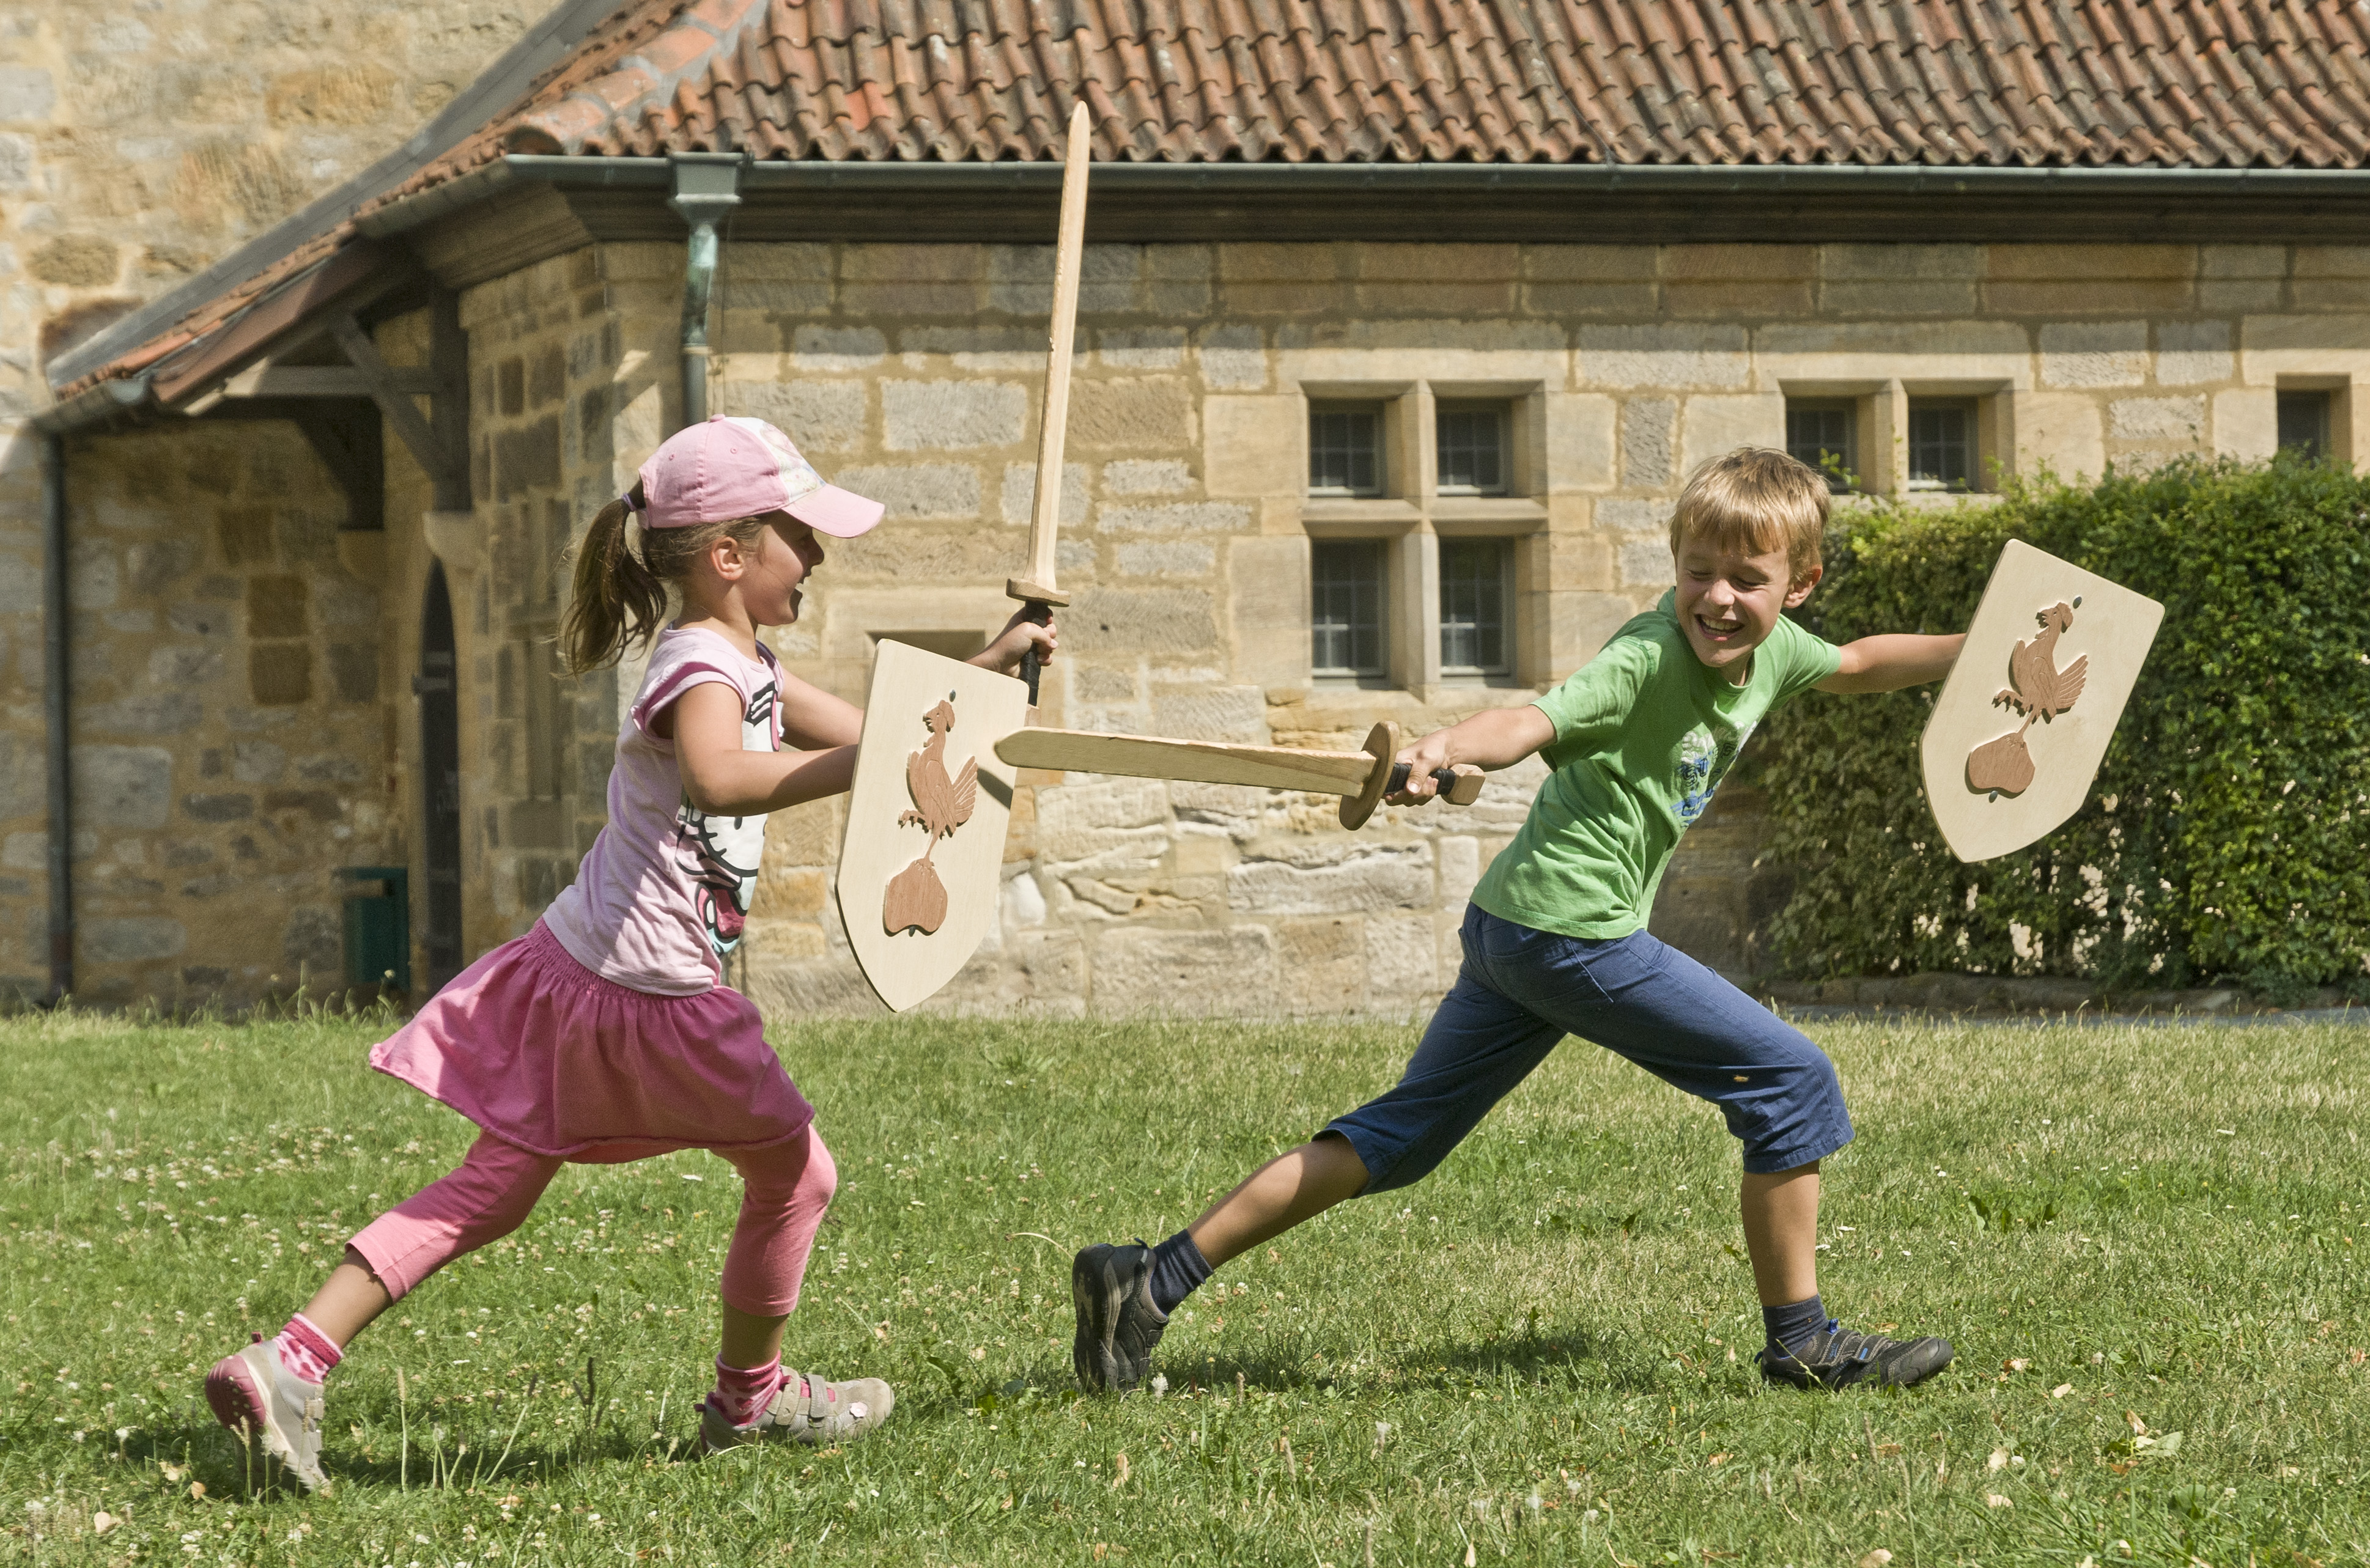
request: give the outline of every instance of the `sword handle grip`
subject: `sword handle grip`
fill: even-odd
[[[1033,708],[1038,705],[1042,660],[1036,644],[1032,641],[1025,651],[1021,663],[1021,676],[1027,686],[1029,705]],[[1048,624],[1051,618],[1051,606],[1042,601],[1028,601],[1023,619],[1032,624],[1042,625]]]
[[[1483,770],[1468,764],[1456,764],[1450,768],[1433,771],[1432,776],[1438,789],[1438,797],[1455,805],[1469,805],[1477,798],[1484,782]],[[1397,794],[1404,790],[1411,776],[1411,763],[1398,761],[1393,766],[1385,795]]]

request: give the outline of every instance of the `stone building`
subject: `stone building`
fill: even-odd
[[[1062,117],[1080,95],[1094,110],[1096,166],[1063,500],[1064,658],[1047,677],[1048,719],[1075,727],[1304,744],[1352,744],[1381,717],[1418,729],[1536,694],[1670,585],[1665,521],[1687,468],[1742,441],[1830,455],[1860,492],[1940,498],[1995,487],[2003,475],[2305,443],[2350,463],[2370,443],[2369,53],[2352,13],[2281,6],[2058,6],[2043,23],[1968,6],[1503,4],[1442,14],[1426,7],[833,7],[776,0],[628,6],[457,135],[337,200],[211,289],[136,312],[49,364],[44,437],[63,615],[12,600],[16,642],[52,626],[67,654],[48,710],[74,764],[44,790],[29,768],[10,774],[6,975],[99,998],[254,994],[338,968],[340,867],[407,868],[415,990],[532,923],[597,831],[618,714],[637,671],[563,681],[551,654],[570,540],[687,413],[757,413],[786,427],[833,480],[889,503],[889,523],[833,551],[800,623],[771,639],[790,671],[858,700],[880,637],[965,653],[1006,616],[1030,509]],[[1313,796],[1076,775],[1023,780],[1007,847],[1001,922],[940,1005],[985,1010],[1406,1011],[1448,984],[1464,895],[1525,812],[1536,767],[1499,774],[1475,807],[1386,812],[1353,836]],[[839,814],[827,803],[777,815],[737,980],[783,1013],[868,1006],[830,897]],[[1655,911],[1663,933],[1732,972],[1754,965],[1754,801],[1735,788],[1691,835]],[[17,758],[55,754],[19,700],[4,739]]]
[[[607,12],[579,0],[540,16],[513,5],[434,0],[352,0],[328,9],[291,0],[260,0],[233,7],[166,0],[117,11],[41,5],[0,7],[0,993],[45,990],[52,953],[46,786],[41,441],[31,424],[90,338],[151,302],[174,317],[281,259],[291,238],[305,239],[502,108]],[[77,931],[80,953],[105,965],[167,939],[131,900],[165,890],[159,876],[110,875],[101,881],[125,901],[90,906],[99,924]],[[78,589],[83,680],[110,680],[109,638],[168,629],[160,608],[90,604],[123,558],[99,548],[108,563]],[[279,956],[292,932],[316,956],[325,919],[334,940],[336,910],[307,895],[256,914],[251,951]],[[171,789],[153,757],[117,758],[102,750],[149,727],[90,729],[76,716],[86,765],[137,788]],[[100,835],[121,829],[104,810],[82,818],[77,870],[92,872]],[[250,426],[267,442],[293,432],[287,427]],[[141,988],[173,990],[169,965]],[[127,649],[137,682],[146,657]]]

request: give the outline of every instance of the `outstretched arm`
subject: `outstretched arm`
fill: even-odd
[[[1944,678],[1954,665],[1964,641],[1964,635],[1935,635],[1888,634],[1859,638],[1840,647],[1841,662],[1835,673],[1816,683],[1820,691],[1842,693],[1885,692]]]
[[[712,681],[693,686],[669,705],[678,765],[686,799],[698,810],[713,816],[755,816],[849,789],[857,749],[852,743],[817,750],[750,751],[742,750],[742,709],[739,695],[731,686]]]
[[[1440,789],[1432,774],[1457,763],[1469,763],[1490,771],[1510,766],[1545,747],[1555,738],[1554,725],[1535,704],[1517,707],[1487,710],[1449,727],[1436,731],[1400,751],[1397,759],[1412,764],[1407,790],[1388,797],[1394,804],[1408,804],[1432,796]]]

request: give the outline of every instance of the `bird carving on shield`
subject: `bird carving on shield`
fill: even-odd
[[[2037,637],[2018,643],[2010,660],[2010,688],[2000,691],[1993,700],[2030,718],[2047,720],[2072,708],[2087,681],[2088,655],[2080,656],[2062,670],[2055,667],[2055,649],[2060,636],[2073,625],[2075,606],[2061,601],[2036,615],[2042,628]]]
[[[2072,627],[2078,597],[2071,604],[2061,601],[2038,613],[2039,635],[2017,643],[2009,660],[2009,684],[1992,699],[2021,715],[2024,721],[2016,730],[1975,748],[1967,758],[1967,781],[1972,791],[2013,796],[2021,794],[2031,783],[2036,770],[2023,736],[2036,717],[2045,722],[2073,708],[2087,681],[2088,655],[2078,656],[2062,670],[2055,663],[2059,637]]]
[[[938,839],[949,836],[972,818],[977,802],[978,758],[967,759],[959,773],[949,774],[945,764],[946,739],[956,719],[950,693],[924,715],[931,738],[906,760],[906,782],[915,807],[900,815],[899,826],[921,824],[928,835],[924,855],[890,878],[883,899],[883,925],[892,935],[914,928],[926,935],[936,933],[946,918],[949,895],[931,861]]]

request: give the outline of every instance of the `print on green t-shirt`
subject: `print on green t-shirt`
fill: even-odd
[[[1586,939],[1619,938],[1645,927],[1656,888],[1681,834],[1703,814],[1753,729],[1778,702],[1832,675],[1841,663],[1838,650],[1787,619],[1753,653],[1747,682],[1740,687],[1697,660],[1676,618],[1673,593],[1626,624],[1593,659],[1535,704],[1555,726],[1555,738],[1541,753],[1551,771],[1517,837],[1494,859],[1474,891],[1471,901],[1492,914],[1532,927]]]

